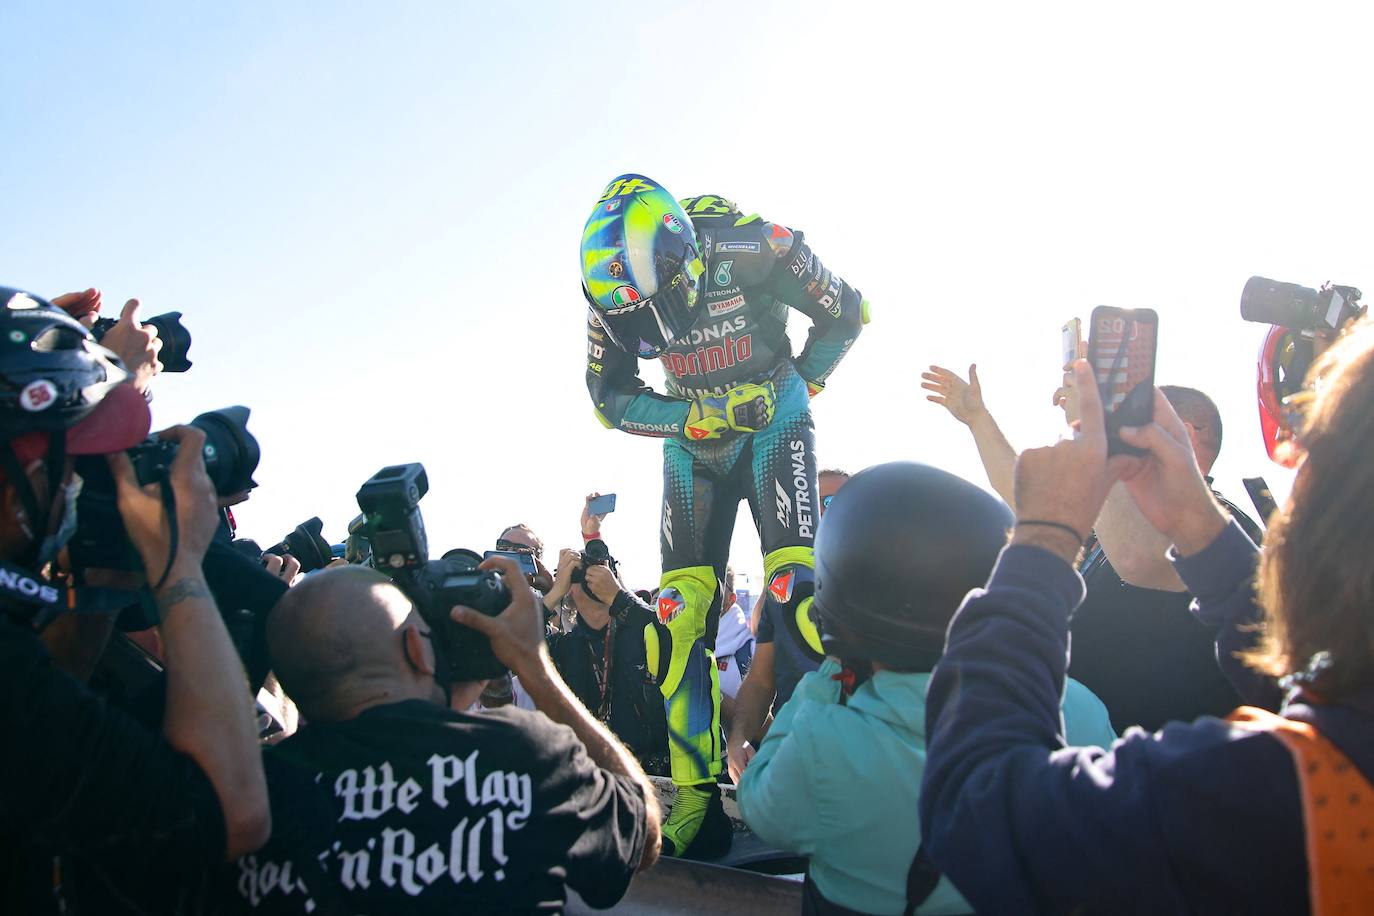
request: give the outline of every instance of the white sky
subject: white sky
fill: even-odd
[[[150,314],[179,309],[195,336],[192,372],[159,380],[154,408],[161,426],[231,403],[249,404],[264,453],[256,496],[238,511],[242,533],[267,544],[316,513],[334,541],[354,514],[357,485],[384,464],[423,460],[433,489],[423,505],[434,548],[486,547],[509,521],[529,521],[551,546],[576,544],[581,495],[593,488],[620,494],[605,534],[636,586],[656,581],[660,462],[658,443],[601,429],[583,388],[584,312],[574,255],[584,219],[605,181],[626,170],[649,174],[681,196],[714,192],[805,232],[820,257],[873,301],[874,320],[815,405],[820,462],[855,469],[897,457],[928,461],[985,483],[966,430],[921,397],[919,371],[933,361],[962,371],[976,359],[990,406],[1018,446],[1054,440],[1061,420],[1052,406],[1062,321],[1100,304],[1155,308],[1161,317],[1158,380],[1201,387],[1219,400],[1227,428],[1218,484],[1247,506],[1238,478],[1262,473],[1283,493],[1288,481],[1261,449],[1253,389],[1261,329],[1238,319],[1239,290],[1252,273],[1314,286],[1326,280],[1374,288],[1371,236],[1369,5],[1238,3],[1141,4],[642,3],[484,5],[452,3],[55,3],[9,0],[0,10],[7,62],[1,72],[0,281],[48,294],[99,285],[111,307],[137,294]],[[732,553],[738,567],[758,571],[757,541],[743,513]]]

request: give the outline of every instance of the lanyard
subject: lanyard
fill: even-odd
[[[611,678],[613,667],[614,654],[612,650],[616,623],[612,618],[605,627],[602,656],[599,665],[590,641],[586,642],[591,659],[593,672],[597,681],[599,695],[596,716],[603,724],[609,722],[610,714]]]

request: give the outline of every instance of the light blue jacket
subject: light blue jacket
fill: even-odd
[[[876,914],[902,914],[906,901],[906,876],[920,842],[917,806],[925,759],[925,696],[930,673],[878,672],[841,705],[838,664],[828,658],[818,671],[804,675],[789,703],[784,705],[738,786],[737,800],[745,821],[756,834],[774,846],[810,856],[810,876],[827,901],[858,911]],[[1092,692],[1070,678],[1062,706],[1068,744],[1108,746],[1116,739],[1105,706]],[[969,913],[972,908],[945,877],[918,912],[922,914]]]

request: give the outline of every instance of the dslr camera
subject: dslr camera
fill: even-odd
[[[146,319],[140,323],[154,327],[163,345],[159,353],[159,360],[162,364],[164,372],[178,373],[187,371],[193,366],[187,355],[192,342],[190,333],[181,323],[182,312],[171,312]],[[92,333],[98,343],[118,323],[115,319],[101,318],[96,321],[92,329]]]
[[[414,463],[383,468],[364,483],[356,496],[363,520],[358,533],[364,536],[371,550],[371,565],[392,579],[410,599],[432,631],[441,684],[491,679],[509,670],[496,658],[486,636],[450,620],[450,609],[460,604],[493,617],[500,614],[509,604],[512,596],[497,572],[477,569],[482,556],[467,549],[455,549],[436,561],[429,559],[427,536],[418,503],[428,490],[427,476],[422,464]]]
[[[72,567],[78,571],[93,568],[136,570],[142,569],[141,560],[130,542],[117,506],[115,483],[104,456],[86,456],[76,459],[75,470],[84,482],[77,503],[78,528],[69,545]],[[247,429],[250,409],[242,406],[233,406],[200,414],[189,424],[205,433],[203,453],[207,473],[220,496],[228,496],[254,488],[258,484],[251,478],[260,460],[260,445]],[[164,480],[177,453],[178,443],[151,437],[127,451],[140,486]]]
[[[602,539],[596,538],[587,542],[584,548],[580,553],[580,563],[571,570],[571,584],[579,585],[586,594],[594,600],[601,600],[586,587],[586,572],[589,567],[596,566],[604,566],[610,568],[613,572],[617,572],[617,567],[615,561],[611,556],[608,547]]]
[[[295,557],[300,562],[301,573],[309,573],[327,566],[333,559],[333,547],[322,536],[323,522],[318,516],[298,525],[277,544],[267,548],[263,553],[284,557],[288,555]]]
[[[1360,315],[1364,309],[1360,304],[1361,291],[1354,287],[1325,284],[1318,290],[1253,275],[1244,286],[1241,302],[1241,315],[1244,320],[1280,326],[1295,331],[1339,330],[1349,320]]]

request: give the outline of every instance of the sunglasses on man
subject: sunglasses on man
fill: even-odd
[[[496,548],[498,551],[517,552],[530,555],[538,559],[542,560],[542,549],[525,544],[516,542],[503,538],[498,538],[496,542]]]

